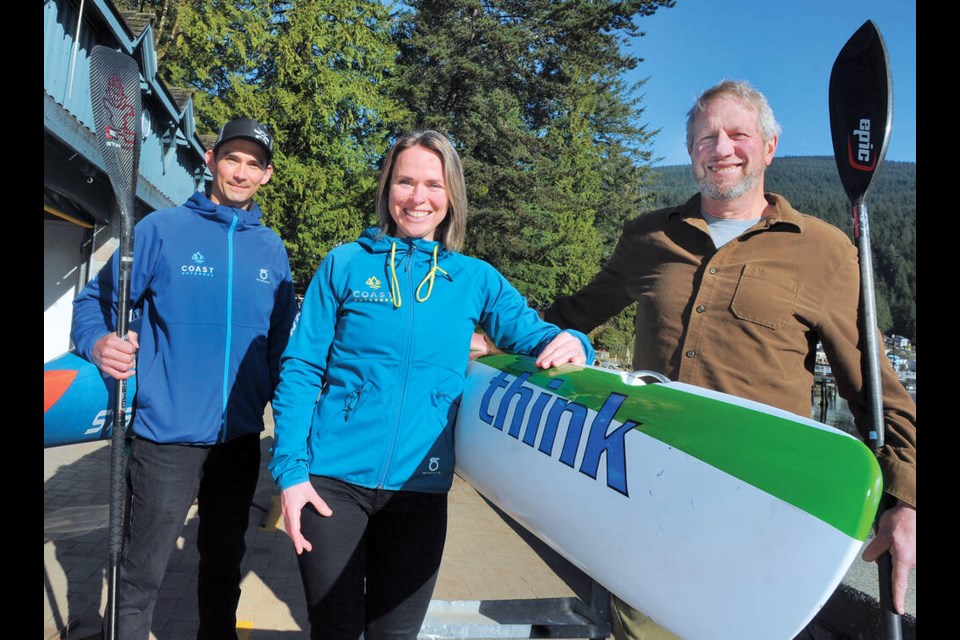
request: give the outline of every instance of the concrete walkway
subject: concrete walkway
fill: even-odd
[[[556,612],[579,600],[587,612],[595,594],[592,580],[485,500],[458,477],[450,494],[449,532],[433,606],[420,637],[544,637],[516,617],[517,606],[524,611],[546,607]],[[44,638],[87,638],[98,632],[106,589],[104,574],[108,553],[110,443],[100,442],[44,449]],[[306,637],[308,625],[294,548],[281,528],[278,495],[264,464],[251,515],[238,616],[241,640],[292,640]],[[154,617],[154,640],[194,640],[197,616],[196,603],[197,554],[195,544],[197,522],[193,508],[170,562]],[[817,640],[878,637],[876,603],[876,565],[857,562],[827,606],[801,637]],[[905,640],[915,639],[916,585],[913,575],[903,636]],[[266,462],[272,439],[271,424],[260,439]]]

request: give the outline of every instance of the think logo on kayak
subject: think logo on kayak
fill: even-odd
[[[578,471],[596,481],[602,457],[605,461],[607,486],[628,497],[625,435],[641,423],[629,420],[608,433],[614,417],[627,396],[612,392],[588,422],[590,411],[586,406],[566,399],[554,393],[563,385],[563,378],[555,378],[548,383],[549,392],[524,383],[532,374],[524,372],[512,379],[509,373],[501,372],[490,380],[479,407],[479,419],[502,432],[509,419],[508,435],[552,458],[555,452],[557,435],[562,419],[567,418],[566,431],[557,461],[571,468],[575,468],[577,452],[584,434],[587,439],[584,453]]]

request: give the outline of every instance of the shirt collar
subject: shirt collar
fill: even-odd
[[[766,192],[765,197],[772,206],[772,212],[768,215],[761,219],[762,228],[767,229],[779,224],[785,224],[793,227],[802,232],[804,227],[802,214],[795,209],[784,197],[774,193]],[[671,215],[679,215],[688,223],[706,231],[706,223],[700,214],[701,202],[701,197],[699,193],[693,196],[685,203],[672,210]]]

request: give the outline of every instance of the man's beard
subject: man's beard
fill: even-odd
[[[764,174],[762,170],[746,174],[742,178],[732,185],[725,185],[711,181],[711,174],[706,171],[702,177],[697,177],[697,183],[700,190],[701,194],[714,200],[725,201],[734,200],[742,196],[756,186],[760,178]]]

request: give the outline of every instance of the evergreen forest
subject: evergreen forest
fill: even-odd
[[[330,248],[354,239],[375,220],[374,199],[381,162],[392,141],[402,131],[430,128],[447,134],[463,160],[470,205],[465,252],[490,261],[538,308],[586,284],[610,253],[625,220],[660,206],[684,201],[695,191],[683,167],[653,168],[651,144],[658,132],[645,124],[642,101],[643,81],[630,85],[624,77],[644,61],[629,53],[625,43],[643,37],[644,18],[673,7],[676,0],[411,0],[405,2],[321,0],[113,0],[119,9],[151,18],[160,78],[169,86],[192,94],[198,132],[209,148],[221,123],[233,117],[252,117],[268,125],[275,134],[274,179],[256,195],[266,222],[285,241],[299,288],[304,288]],[[869,200],[876,266],[880,328],[915,339],[915,165],[887,164],[881,170]],[[768,187],[783,194],[801,210],[823,216],[850,231],[850,212],[830,158],[777,158],[768,172]],[[629,361],[633,329],[629,309],[593,332],[596,346]]]

